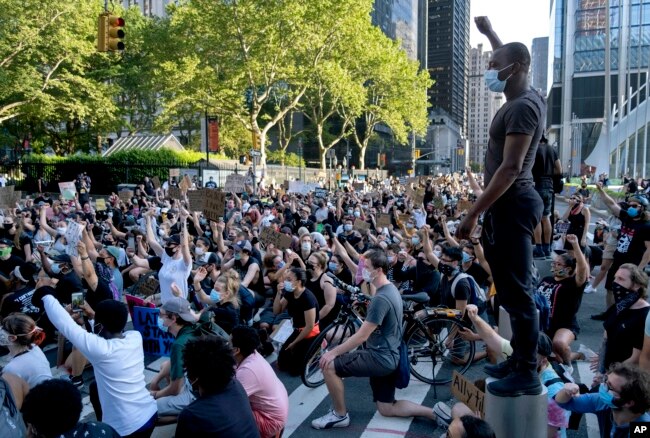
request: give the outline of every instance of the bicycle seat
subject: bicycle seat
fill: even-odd
[[[407,301],[412,301],[419,304],[423,304],[428,302],[430,298],[429,299],[429,295],[425,292],[419,292],[419,293],[408,295],[402,295],[402,300]]]

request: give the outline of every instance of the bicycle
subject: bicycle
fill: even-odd
[[[403,295],[404,306],[403,313],[404,334],[403,338],[408,348],[411,374],[420,381],[434,385],[446,384],[451,382],[454,370],[463,375],[471,365],[475,352],[475,342],[463,339],[459,334],[459,329],[472,327],[469,323],[462,320],[460,311],[443,307],[429,308],[424,305],[430,300],[426,291],[411,295]],[[319,363],[321,356],[327,351],[339,345],[354,334],[363,321],[362,312],[371,299],[361,293],[360,289],[346,284],[334,277],[335,286],[347,293],[342,298],[343,304],[337,318],[315,338],[307,352],[301,379],[306,386],[314,388],[325,383]]]

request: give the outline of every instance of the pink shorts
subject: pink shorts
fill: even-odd
[[[260,438],[272,438],[277,436],[283,429],[285,425],[284,421],[280,421],[276,419],[271,419],[264,413],[260,411],[253,410],[252,412],[256,423],[260,433]]]

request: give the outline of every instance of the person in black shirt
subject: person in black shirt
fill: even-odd
[[[534,234],[535,242],[534,257],[550,256],[550,245],[552,237],[552,230],[550,218],[553,202],[554,193],[553,186],[553,176],[562,174],[562,167],[556,151],[549,143],[543,135],[539,142],[532,171],[535,184],[535,188],[543,201],[543,210],[542,219],[535,229]]]
[[[319,334],[319,309],[318,302],[313,293],[306,288],[307,278],[305,270],[298,268],[293,268],[285,274],[284,284],[279,285],[273,304],[273,311],[276,316],[286,309],[293,320],[294,331],[283,345],[278,357],[278,369],[289,372],[293,376],[300,375],[307,350],[311,344],[313,338]]]
[[[65,254],[56,255],[48,258],[44,251],[43,247],[39,246],[38,248],[42,263],[43,269],[50,278],[54,278],[58,280],[55,288],[57,292],[57,296],[62,302],[67,304],[71,302],[71,294],[74,292],[82,291],[83,287],[81,279],[74,270],[72,265],[72,261],[69,255]],[[49,263],[51,258],[52,264]]]
[[[0,239],[0,275],[8,279],[16,266],[22,265],[25,261],[16,255],[12,254],[13,244],[11,240],[4,238]]]
[[[183,352],[183,362],[186,368],[188,379],[191,383],[193,391],[198,394],[197,398],[181,411],[176,430],[176,437],[205,436],[220,438],[259,438],[259,433],[246,392],[239,381],[234,378],[236,363],[231,349],[227,341],[216,336],[190,340],[186,345]]]

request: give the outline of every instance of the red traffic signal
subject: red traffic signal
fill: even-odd
[[[97,48],[99,52],[118,51],[124,50],[125,46],[124,42],[122,41],[125,36],[125,33],[123,29],[125,22],[123,18],[111,15],[107,11],[99,16],[98,27],[98,41]]]

